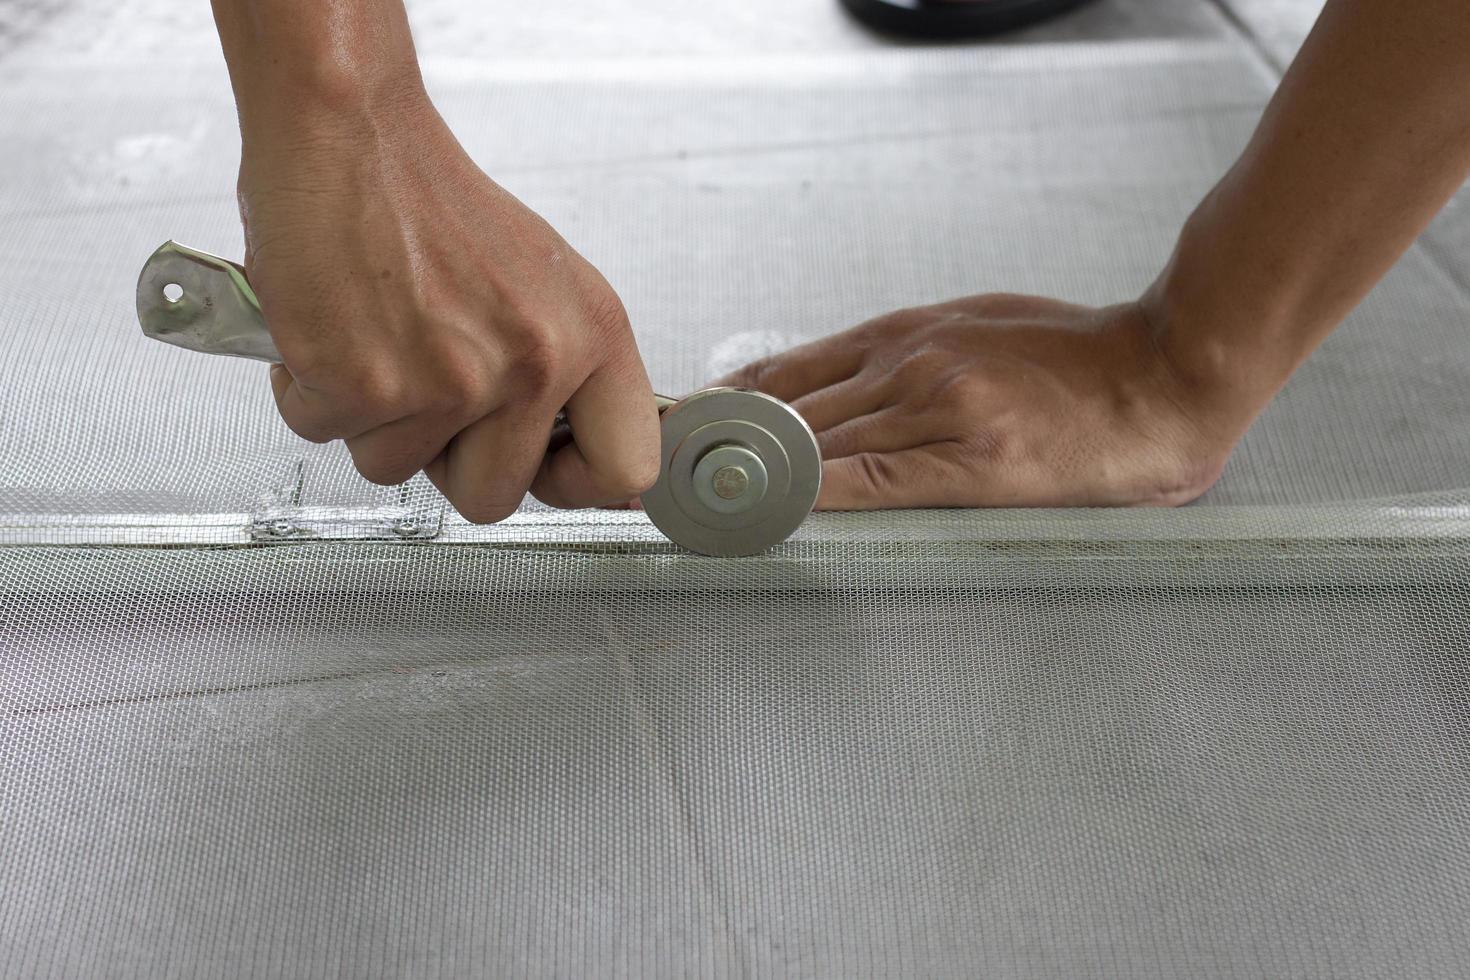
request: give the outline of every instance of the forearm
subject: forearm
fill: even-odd
[[[378,118],[403,106],[424,101],[421,76],[402,0],[212,0],[213,10],[238,107],[242,132],[249,150],[251,142],[300,145],[376,129]]]
[[[1470,173],[1470,5],[1463,0],[1331,0],[1276,94],[1244,155],[1189,219],[1169,268],[1145,298],[1164,326],[1161,340],[1171,360],[1220,402],[1262,407],[1303,359],[1340,323],[1403,253]]]

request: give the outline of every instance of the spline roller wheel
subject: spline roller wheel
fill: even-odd
[[[814,434],[797,412],[784,402],[757,391],[734,388],[717,388],[696,392],[663,411],[661,472],[657,484],[643,495],[642,504],[651,521],[671,540],[693,551],[712,556],[747,556],[764,552],[785,540],[806,519],[817,499],[821,477],[821,457]]]
[[[662,466],[657,484],[642,496],[643,507],[655,526],[674,542],[696,552],[714,556],[743,556],[761,553],[782,542],[802,523],[816,502],[821,478],[821,458],[813,432],[795,410],[776,398],[748,389],[714,388],[677,400],[655,396],[662,415]],[[222,258],[169,242],[159,248],[144,265],[137,287],[137,312],[146,336],[192,350],[274,362],[281,360],[241,266]],[[554,451],[574,436],[563,414],[550,433],[549,451]]]

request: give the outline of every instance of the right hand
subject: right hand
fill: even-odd
[[[296,433],[314,442],[344,439],[359,473],[376,484],[398,484],[422,469],[464,517],[479,524],[501,520],[515,511],[528,490],[550,505],[575,508],[622,501],[647,489],[657,477],[660,435],[652,391],[621,302],[609,284],[547,224],[477,168],[424,97],[371,120],[346,123],[337,118],[297,129],[311,138],[245,140],[238,191],[246,235],[246,269],[283,362],[272,367],[271,379],[281,416]],[[546,456],[553,419],[565,406],[576,441]]]

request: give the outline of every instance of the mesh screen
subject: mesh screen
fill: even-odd
[[[626,975],[1089,974],[1454,975],[1470,955],[1465,636],[1470,633],[1470,545],[1458,516],[1448,537],[1435,509],[1353,520],[1333,516],[1344,538],[1177,537],[1149,541],[1137,520],[1110,539],[1061,538],[1048,515],[996,515],[990,540],[953,518],[945,537],[921,517],[898,522],[909,541],[800,543],[758,561],[693,560],[660,546],[589,549],[322,544],[250,549],[12,549],[0,561],[7,610],[4,739],[7,968],[19,975]]]
[[[1470,960],[1470,301],[1463,258],[1470,222],[1457,202],[1273,404],[1204,502],[1175,512],[1016,511],[815,515],[790,542],[761,559],[720,560],[681,554],[636,514],[524,509],[494,529],[466,525],[422,479],[388,490],[358,480],[342,448],[304,445],[276,419],[260,365],[195,356],[143,340],[132,317],[132,284],[141,260],[165,237],[236,255],[233,111],[205,16],[150,3],[53,2],[0,7],[0,977],[774,975],[1456,976]],[[434,97],[471,152],[605,271],[629,306],[657,388],[684,392],[744,360],[896,307],[995,288],[1107,303],[1137,291],[1158,271],[1182,218],[1239,151],[1273,86],[1292,4],[1108,3],[1011,43],[970,48],[887,47],[847,25],[833,4],[746,3],[732,24],[664,2],[624,14],[581,0],[544,22],[527,10],[426,0],[412,8]],[[95,23],[111,25],[105,47],[83,39]],[[512,37],[511,60],[482,53]],[[178,51],[167,76],[148,64]]]

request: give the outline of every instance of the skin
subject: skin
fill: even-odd
[[[494,522],[514,513],[528,488],[554,506],[588,506],[624,500],[652,485],[658,473],[659,430],[653,394],[621,302],[609,284],[546,223],[486,176],[466,155],[425,94],[401,0],[216,0],[214,10],[239,109],[242,140],[239,198],[246,239],[245,266],[284,364],[272,368],[271,381],[281,415],[294,432],[312,441],[344,440],[362,476],[380,484],[400,483],[422,469],[466,519]],[[554,418],[564,405],[580,439],[548,457],[546,452]]]
[[[807,412],[825,452],[824,485],[819,507],[846,509],[922,506],[1174,505],[1194,500],[1216,481],[1236,443],[1293,372],[1391,267],[1470,173],[1470,7],[1460,0],[1331,0],[1276,94],[1243,156],[1188,220],[1169,266],[1139,300],[1106,309],[1077,308],[1034,297],[980,296],[900,312],[747,367],[722,381],[765,388]]]
[[[986,294],[898,312],[743,368],[718,382],[756,387],[792,402],[817,431],[825,459],[821,507],[1176,505],[1196,498],[1215,482],[1239,439],[1293,372],[1392,266],[1470,172],[1470,8],[1463,0],[1330,0],[1242,156],[1187,221],[1170,262],[1143,297],[1099,310],[1037,297]],[[658,435],[648,385],[620,304],[609,286],[550,229],[468,162],[424,95],[400,0],[215,0],[216,16],[242,115],[241,196],[252,276],[285,363],[272,377],[285,421],[308,439],[344,438],[364,476],[393,483],[422,467],[467,518],[492,521],[511,512],[524,489],[563,507],[623,500],[654,482]],[[579,441],[542,462],[549,420],[565,401]]]
[[[1207,427],[1191,410],[1188,384],[1159,353],[1152,325],[1138,303],[1099,310],[1036,297],[995,294],[897,312],[740,370],[723,382],[759,388],[791,402],[815,430],[825,463],[819,507],[827,509],[898,507],[1177,504],[1189,501],[1216,478],[1228,455],[1229,435]]]

